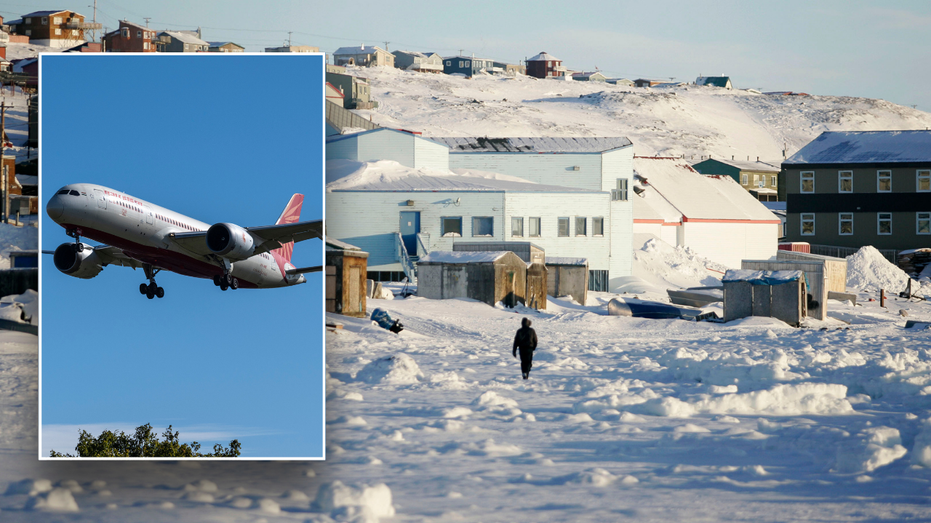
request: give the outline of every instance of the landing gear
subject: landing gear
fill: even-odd
[[[223,273],[213,277],[213,281],[216,286],[219,286],[222,291],[226,291],[227,289],[231,289],[235,290],[239,288],[239,280],[232,275],[232,265],[225,261],[225,267]]]
[[[80,240],[80,229],[67,229],[66,234],[71,237],[75,238],[75,242],[72,247],[75,253],[79,253],[83,252],[84,248],[84,244]]]
[[[148,284],[142,283],[139,288],[141,294],[145,295],[148,299],[152,299],[156,297],[163,298],[165,294],[164,289],[155,283],[155,275],[162,270],[153,267],[149,264],[143,264],[143,268],[146,276],[150,283]]]

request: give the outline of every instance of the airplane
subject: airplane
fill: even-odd
[[[320,272],[322,267],[295,268],[291,263],[294,243],[323,236],[323,220],[298,222],[304,195],[294,193],[275,225],[244,228],[232,223],[218,223],[210,225],[119,191],[95,184],[78,183],[64,186],[51,197],[46,208],[49,217],[64,228],[67,235],[75,239],[74,243],[63,243],[52,252],[56,268],[64,274],[83,279],[93,278],[109,265],[142,268],[149,283],[140,283],[139,291],[149,299],[164,297],[164,289],[156,284],[155,277],[162,269],[188,276],[210,279],[221,289],[285,287],[305,283],[304,273]],[[98,246],[84,245],[82,237],[105,243]]]

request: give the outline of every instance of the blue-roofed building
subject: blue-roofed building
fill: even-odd
[[[931,246],[931,131],[925,130],[893,131],[825,132],[782,163],[783,171],[779,188],[786,200],[786,240],[812,243],[812,253],[821,245],[843,247],[851,253],[866,244],[881,249],[901,250]]]
[[[734,89],[731,80],[728,76],[712,76],[708,77],[700,76],[696,79],[695,84],[701,86],[711,86],[729,89]]]
[[[491,73],[495,66],[495,62],[490,59],[477,58],[472,56],[454,56],[443,58],[443,72],[446,74],[461,74],[467,77],[471,77],[481,72],[485,71]]]

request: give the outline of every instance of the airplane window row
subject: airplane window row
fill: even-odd
[[[74,190],[62,189],[56,194],[61,195],[67,194],[70,195],[80,196],[80,194],[78,191]]]
[[[196,229],[181,222],[159,215],[155,215],[159,219],[167,223],[180,227],[184,228],[191,231],[196,231]]]

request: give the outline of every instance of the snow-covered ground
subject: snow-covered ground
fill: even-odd
[[[426,136],[625,136],[633,142],[636,155],[684,156],[697,162],[703,156],[770,161],[781,161],[784,147],[790,156],[825,130],[887,130],[924,129],[931,126],[931,114],[881,100],[838,96],[778,96],[712,87],[635,88],[602,83],[481,75],[468,79],[462,77],[409,72],[390,68],[349,68],[350,74],[367,77],[372,85],[372,98],[380,103],[376,110],[355,111],[384,126],[422,132]]]
[[[664,521],[820,521],[929,520],[931,508],[931,330],[903,329],[906,319],[931,321],[929,302],[890,298],[883,310],[871,291],[860,293],[858,305],[829,301],[830,319],[797,330],[770,318],[750,318],[726,324],[607,316],[604,304],[615,295],[592,292],[587,305],[552,298],[546,311],[492,307],[470,300],[429,300],[416,297],[369,301],[368,308],[383,307],[407,327],[397,336],[365,320],[332,315],[344,328],[327,335],[327,461],[318,463],[124,462],[36,462],[36,338],[20,333],[0,333],[0,511],[3,521],[32,521],[54,511],[58,521]],[[635,257],[635,273],[651,277],[648,287],[626,295],[662,302],[666,287],[714,283],[706,260],[648,238]],[[510,356],[511,341],[522,317],[531,317],[540,340],[530,381],[521,381],[518,362]],[[850,266],[849,281],[898,280],[897,270],[866,249],[859,257],[871,263]]]

